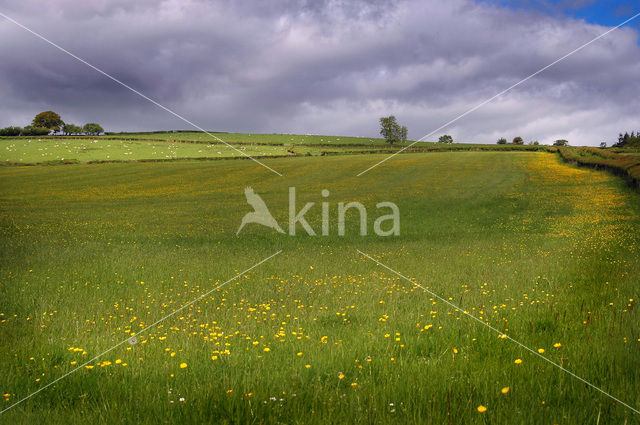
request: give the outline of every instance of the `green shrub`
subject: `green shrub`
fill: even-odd
[[[21,135],[26,136],[39,136],[48,135],[51,131],[47,128],[39,127],[27,126],[22,129]]]
[[[14,126],[10,126],[2,129],[0,129],[0,136],[19,136],[22,131],[22,128]]]

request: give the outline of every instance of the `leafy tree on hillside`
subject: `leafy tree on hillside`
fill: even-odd
[[[599,147],[604,149],[605,148],[607,147],[607,143],[605,142],[601,142]]]
[[[65,123],[62,129],[62,130],[65,134],[66,135],[79,134],[83,132],[83,128],[79,126],[69,123]]]
[[[502,137],[497,140],[497,144],[504,145],[502,144],[507,144],[507,142],[506,138]]]
[[[399,142],[406,139],[407,132],[406,127],[401,127],[397,122],[395,116],[391,116],[385,117],[380,118],[380,133],[390,145],[392,145],[397,142]]]
[[[452,136],[445,134],[439,138],[438,143],[445,143],[450,144],[454,141]]]
[[[104,130],[99,124],[95,123],[88,123],[84,125],[82,129],[85,134],[94,135],[98,135],[103,132],[104,132]]]
[[[46,128],[55,133],[56,132],[60,131],[61,127],[64,123],[58,114],[52,111],[45,111],[36,115],[32,122],[32,127]]]
[[[561,139],[557,139],[559,140],[554,141],[553,145],[556,146],[568,146],[569,142],[567,140]]]
[[[513,139],[512,144],[521,145],[525,144],[524,143],[524,141],[522,137],[518,136]]]
[[[0,130],[0,136],[19,136],[22,130],[22,128],[13,126],[11,126],[1,129]]]

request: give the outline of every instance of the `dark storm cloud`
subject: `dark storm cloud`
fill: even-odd
[[[393,113],[410,128],[410,137],[419,137],[607,30],[584,22],[466,1],[306,1],[242,1],[228,2],[190,1],[60,1],[43,4],[35,1],[0,2],[1,11],[205,128],[234,131],[319,133],[375,136],[378,116]],[[619,130],[638,128],[640,58],[637,35],[631,28],[614,32],[446,130],[463,141],[492,142],[498,137],[521,135],[527,140],[551,141],[556,138],[568,138],[575,144],[593,144],[612,139]],[[109,130],[190,128],[184,123],[5,20],[0,20],[0,124],[25,124],[39,110],[54,109],[70,122],[100,121]]]

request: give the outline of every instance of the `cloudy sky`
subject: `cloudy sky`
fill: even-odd
[[[409,137],[415,140],[639,12],[637,1],[549,0],[532,1],[412,0],[398,1],[276,0],[161,0],[0,0],[0,11],[201,126],[219,131],[377,136],[379,116],[393,114],[409,128]],[[492,143],[501,136],[549,143],[563,137],[575,145],[596,145],[603,141],[612,142],[619,131],[640,129],[640,17],[430,138],[446,132],[461,142]],[[27,124],[37,112],[51,108],[68,123],[100,122],[109,131],[175,129],[190,129],[185,123],[0,17],[0,127]]]

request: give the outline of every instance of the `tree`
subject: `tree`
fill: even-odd
[[[445,143],[449,144],[453,143],[453,137],[445,134],[439,138],[438,143]]]
[[[518,136],[513,139],[512,143],[518,145],[523,145],[524,143],[524,141],[522,137]]]
[[[86,134],[91,135],[98,135],[103,132],[105,131],[103,129],[99,124],[95,123],[88,123],[83,126],[83,127],[82,131]]]
[[[42,127],[27,126],[22,129],[21,134],[23,136],[41,136],[46,135],[50,133],[50,129]]]
[[[52,111],[45,111],[36,115],[32,122],[32,127],[37,127],[46,128],[55,133],[56,132],[60,131],[61,127],[64,123],[58,114]]]
[[[62,130],[65,134],[66,135],[79,134],[83,132],[83,131],[82,127],[69,123],[65,123],[62,129]]]
[[[395,116],[391,115],[393,116],[383,117],[379,120],[381,128],[380,133],[390,145],[403,140],[403,134],[406,139],[406,134],[407,132],[406,127],[400,127],[396,120]]]
[[[1,129],[0,130],[0,136],[19,136],[22,130],[22,128],[13,126],[11,126]]]
[[[600,148],[604,148],[603,149],[607,147],[607,143],[605,142],[601,142],[600,144]]]
[[[632,131],[630,135],[627,131],[624,135],[620,133],[618,138],[618,142],[613,145],[613,147],[640,147],[640,130],[636,133]]]
[[[406,126],[402,126],[401,129],[401,140],[402,142],[406,142],[407,140],[408,131]]]
[[[497,140],[497,144],[504,145],[502,144],[507,144],[507,142],[506,138],[502,137]]]
[[[557,139],[559,140],[554,141],[553,145],[556,146],[566,146],[570,143],[566,140],[562,139]]]

